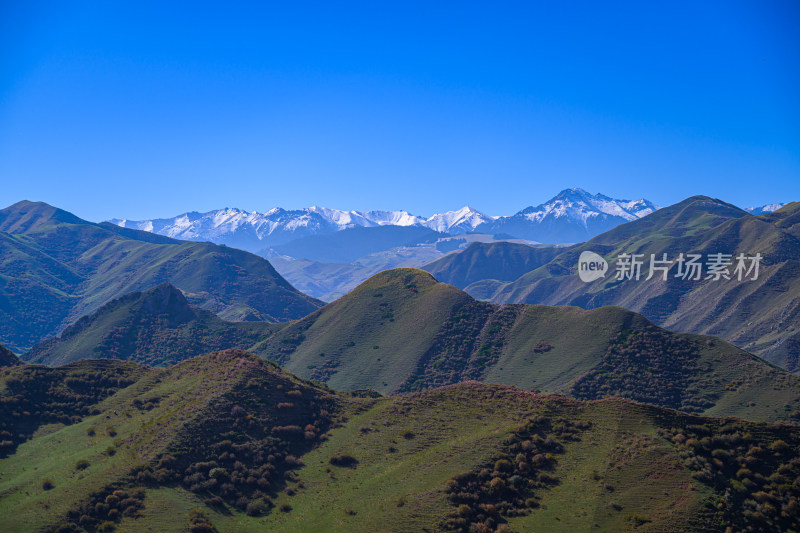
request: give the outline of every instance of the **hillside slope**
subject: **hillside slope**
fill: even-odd
[[[619,399],[588,402],[531,393],[507,386],[465,383],[399,397],[381,398],[336,394],[293,377],[265,361],[235,350],[202,356],[167,369],[153,370],[122,361],[84,361],[58,368],[24,367],[0,370],[0,400],[6,408],[0,411],[0,430],[19,437],[0,454],[0,526],[4,531],[233,532],[280,531],[585,531],[788,531],[800,528],[796,507],[800,491],[791,481],[800,475],[800,429],[793,426],[691,416]],[[47,411],[46,417],[23,409],[31,406]]]
[[[617,227],[587,242],[563,252],[548,262],[510,282],[502,283],[487,279],[466,283],[458,277],[451,278],[471,294],[498,303],[523,303],[553,305],[573,305],[588,309],[611,305],[618,305],[640,313],[660,326],[676,331],[684,331],[717,336],[790,370],[800,369],[800,203],[789,204],[778,211],[755,217],[736,207],[716,199],[705,197],[692,197],[682,202],[659,210],[643,218]],[[758,279],[706,279],[706,273],[698,280],[677,278],[678,266],[676,260],[680,253],[701,255],[703,263],[711,253],[762,255]],[[605,277],[587,284],[576,275],[579,255],[585,251],[592,251],[604,257],[609,263],[609,270]],[[623,253],[644,255],[640,279],[616,279],[617,258]],[[661,260],[664,253],[672,263],[666,280],[662,280],[660,271],[648,281],[650,254]],[[488,272],[505,266],[503,262],[487,256],[474,269]],[[448,277],[449,273],[439,272],[439,276]]]
[[[165,283],[147,291],[131,293],[106,304],[93,314],[83,317],[64,330],[60,336],[39,343],[22,357],[26,362],[54,366],[86,358],[126,359],[153,366],[164,366],[206,353],[229,348],[247,348],[272,333],[280,326],[261,322],[226,322],[210,312],[191,306],[182,293],[171,285]]]
[[[285,328],[252,348],[253,352],[273,360],[295,374],[324,383],[337,390],[372,389],[382,392],[409,392],[471,380],[513,385],[526,389],[565,394],[590,399],[618,395],[658,405],[699,413],[783,420],[800,406],[800,379],[716,338],[672,333],[655,326],[642,316],[615,306],[586,311],[580,308],[521,305],[496,305],[478,301],[453,286],[437,282],[429,273],[414,269],[396,269],[375,275],[349,294]]]
[[[169,282],[187,294],[193,304],[232,320],[257,320],[282,321],[301,317],[319,307],[321,303],[297,291],[276,272],[266,260],[247,252],[208,243],[178,241],[150,233],[127,229],[110,224],[94,224],[44,203],[21,202],[0,211],[0,342],[19,352],[58,332],[83,315],[91,313],[107,302],[130,292],[146,290],[164,282]]]

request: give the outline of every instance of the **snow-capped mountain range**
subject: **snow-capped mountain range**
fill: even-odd
[[[775,211],[786,205],[786,203],[773,203],[771,204],[767,204],[763,206],[745,208],[745,211],[755,216]]]
[[[645,199],[631,201],[610,198],[601,194],[591,194],[581,188],[570,188],[562,191],[546,203],[528,207],[509,217],[499,217],[493,221],[476,228],[476,231],[495,234],[502,233],[509,234],[519,238],[546,243],[558,243],[579,242],[587,240],[622,223],[631,221],[645,216],[658,209],[656,205]]]
[[[347,211],[314,206],[306,209],[290,210],[275,208],[265,212],[249,212],[233,208],[227,208],[204,213],[190,212],[170,218],[138,221],[123,219],[114,219],[109,221],[120,226],[147,231],[183,240],[210,241],[261,253],[272,247],[303,237],[328,234],[356,227],[417,226],[450,235],[469,233],[503,234],[523,239],[545,243],[581,242],[623,223],[643,217],[659,208],[646,199],[630,201],[610,198],[601,194],[591,194],[580,188],[573,188],[562,191],[546,203],[528,207],[511,216],[490,216],[469,206],[427,217],[416,216],[406,211]],[[747,209],[754,215],[776,209],[783,204]]]
[[[265,212],[249,212],[234,208],[226,208],[205,213],[189,212],[172,218],[137,221],[113,218],[110,222],[123,227],[142,230],[184,240],[209,241],[238,247],[253,251],[259,251],[303,237],[330,233],[356,227],[405,226],[417,226],[452,235],[472,232],[478,226],[496,219],[467,206],[459,210],[434,215],[428,218],[416,216],[404,211],[346,211],[314,206],[306,209],[294,210],[275,208]]]

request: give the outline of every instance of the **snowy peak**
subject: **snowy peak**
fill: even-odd
[[[328,234],[356,227],[414,226],[452,235],[476,232],[493,234],[504,233],[520,238],[543,242],[576,242],[592,236],[603,229],[647,215],[657,208],[647,200],[616,200],[600,194],[592,195],[579,187],[562,191],[548,202],[535,207],[529,207],[512,216],[498,217],[488,215],[470,206],[453,211],[435,214],[427,218],[414,215],[404,210],[388,211],[368,211],[340,210],[317,206],[294,210],[275,207],[265,212],[250,212],[234,208],[225,208],[204,213],[188,212],[171,218],[136,221],[124,219],[113,219],[109,221],[123,227],[147,231],[183,240],[210,241],[257,252],[307,236]]]
[[[535,207],[531,206],[519,212],[516,216],[522,216],[533,222],[541,221],[547,218],[566,218],[586,225],[589,219],[596,217],[618,217],[626,221],[631,221],[647,215],[659,208],[645,199],[631,201],[627,200],[613,199],[601,194],[592,194],[580,188],[573,188],[562,191],[548,202]]]
[[[459,234],[473,231],[482,224],[493,221],[496,217],[489,216],[469,206],[466,206],[456,211],[450,211],[445,213],[433,215],[425,221],[423,225],[438,232],[454,234]]]

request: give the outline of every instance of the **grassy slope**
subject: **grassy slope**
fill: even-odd
[[[287,485],[295,494],[282,491],[274,495],[275,508],[264,517],[250,517],[230,506],[225,513],[203,506],[202,498],[177,485],[145,488],[144,508],[139,518],[122,518],[117,531],[186,531],[189,511],[200,508],[220,532],[291,531],[437,531],[454,510],[444,487],[452,476],[493,464],[521,423],[538,415],[588,424],[576,440],[567,442],[551,473],[559,483],[536,491],[538,508],[508,521],[514,530],[683,531],[710,530],[703,502],[713,490],[695,479],[673,443],[658,433],[656,429],[708,423],[703,419],[616,399],[590,402],[533,394],[512,387],[466,383],[395,398],[366,399],[338,396],[343,416],[325,441],[301,457],[305,464]],[[237,393],[253,375],[248,358],[207,356],[164,370],[146,372],[139,381],[98,404],[102,412],[72,425],[45,425],[13,455],[0,461],[0,524],[9,532],[39,530],[62,519],[73,505],[141,463],[153,461],[180,440],[181,429],[206,416],[218,398]],[[330,457],[349,452],[359,461],[355,469],[331,466]],[[133,399],[162,398],[151,411],[133,409]],[[285,374],[274,374],[279,382],[308,387]],[[74,464],[81,459],[90,461],[88,469],[77,471]],[[47,492],[40,487],[43,479],[51,479],[55,487]],[[755,434],[768,428],[743,422]],[[119,435],[110,438],[105,429],[113,426]],[[114,445],[117,454],[109,456],[105,450]],[[278,511],[283,504],[292,507],[290,512]],[[86,434],[90,427],[96,430],[94,437]],[[638,526],[632,517],[647,521]]]
[[[191,306],[179,290],[168,284],[163,284],[147,291],[132,293],[106,304],[90,316],[84,317],[64,331],[59,338],[52,338],[38,344],[24,356],[26,361],[37,364],[58,365],[81,359],[99,357],[132,360],[153,366],[171,364],[212,351],[230,348],[245,348],[275,331],[280,326],[261,322],[226,322],[210,312]]]
[[[197,427],[208,426],[221,400],[239,395],[248,385],[250,379],[260,379],[266,376],[272,387],[262,389],[265,398],[274,395],[276,386],[313,389],[268,363],[226,352],[201,357],[161,371],[146,371],[138,381],[98,404],[99,415],[84,417],[80,422],[66,426],[55,424],[40,427],[34,437],[20,445],[14,454],[0,461],[0,522],[6,531],[38,531],[59,521],[77,503],[88,499],[90,493],[124,479],[135,466],[154,462],[157,457],[169,451],[179,450],[196,435]],[[133,402],[138,399],[146,402],[153,398],[160,398],[152,409],[139,409]],[[82,361],[71,366],[76,368],[90,367],[98,361]],[[91,466],[79,471],[75,466],[79,460],[87,460]],[[55,488],[46,491],[41,488],[44,479],[51,480]],[[16,375],[13,369],[0,379]],[[104,364],[127,365],[132,363],[104,362]],[[109,455],[108,448],[113,448],[116,453]],[[109,428],[117,433],[113,437],[109,433]],[[45,369],[54,373],[60,369]]]
[[[380,391],[395,390],[412,371],[419,357],[429,346],[437,330],[448,317],[454,307],[470,299],[467,295],[448,285],[436,283],[427,273],[412,269],[395,269],[372,277],[346,296],[301,320],[291,324],[275,336],[254,347],[255,352],[275,359],[288,370],[298,375],[316,379],[322,377],[327,365],[337,371],[326,381],[329,386],[342,390],[373,388]],[[283,355],[301,335],[303,339],[298,348],[287,355]]]
[[[319,306],[319,302],[298,292],[276,272],[266,260],[250,253],[209,243],[183,242],[152,234],[119,228],[109,224],[92,224],[46,204],[22,202],[0,211],[0,312],[0,337],[15,350],[24,350],[45,337],[54,335],[74,320],[97,309],[108,301],[130,292],[145,290],[167,281],[189,294],[193,304],[231,319],[286,320],[303,316]]]
[[[503,307],[479,303],[452,286],[436,282],[429,274],[413,269],[398,269],[378,274],[345,297],[292,324],[252,348],[256,353],[274,360],[297,375],[323,382],[337,390],[371,388],[384,393],[401,390],[412,390],[473,379],[554,393],[571,394],[574,381],[599,365],[608,348],[623,331],[644,331],[654,327],[642,316],[614,306],[585,311],[576,307],[521,306]],[[696,361],[685,371],[691,386],[687,393],[710,402],[699,412],[767,420],[784,419],[800,408],[800,379],[718,339],[686,334],[674,334],[656,329],[659,334],[687,340],[696,352]],[[607,394],[630,395],[632,390],[614,389]],[[659,355],[669,365],[670,353]],[[541,343],[548,345],[548,350],[536,350]],[[489,358],[480,359],[484,351]]]

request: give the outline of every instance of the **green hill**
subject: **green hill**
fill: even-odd
[[[147,291],[131,293],[106,304],[93,314],[83,317],[63,331],[60,336],[39,343],[23,356],[27,362],[55,366],[82,359],[91,358],[125,359],[153,366],[163,366],[213,351],[230,348],[247,348],[275,331],[280,326],[261,322],[226,322],[210,312],[191,306],[182,293],[170,284],[165,283]]]
[[[0,367],[10,366],[14,366],[22,363],[21,362],[18,357],[4,346],[0,344]]]
[[[800,203],[789,204],[776,212],[756,217],[720,200],[698,196],[657,211],[641,219],[621,225],[582,244],[564,251],[548,262],[509,282],[499,283],[490,278],[482,280],[452,278],[461,288],[478,297],[497,303],[523,303],[553,305],[573,305],[588,309],[611,305],[621,306],[642,314],[660,326],[670,329],[717,336],[792,371],[800,369]],[[674,261],[666,281],[661,280],[659,273],[648,281],[650,255],[660,259],[665,252],[672,261],[680,254],[702,254],[704,261],[708,254],[721,253],[754,255],[759,252],[763,258],[757,280],[686,280],[674,277],[678,268]],[[586,284],[576,275],[578,258],[583,251],[594,251],[609,260],[609,273],[602,279]],[[645,259],[640,280],[615,280],[616,259],[621,253],[642,254]],[[505,263],[487,255],[473,267],[476,271],[491,272],[495,264],[506,269]],[[445,279],[452,274],[439,272]]]
[[[276,272],[266,260],[250,253],[209,243],[183,242],[150,233],[121,228],[108,223],[94,224],[44,203],[20,202],[0,211],[0,341],[19,353],[46,338],[57,334],[81,316],[94,312],[107,302],[130,292],[146,290],[166,281],[183,291],[194,305],[218,314],[225,319],[280,321],[299,318],[319,307],[322,303],[297,291]]]
[[[675,334],[653,325],[643,316],[615,306],[586,310],[575,307],[553,307],[517,304],[498,305],[477,301],[461,290],[435,280],[429,273],[414,269],[396,269],[375,275],[349,294],[302,319],[289,324],[252,348],[254,353],[273,360],[298,376],[322,382],[337,390],[374,389],[383,393],[410,392],[471,380],[512,385],[522,388],[591,399],[618,396],[696,413],[775,420],[786,418],[800,407],[800,379],[719,339],[688,334]]]
[[[4,531],[232,532],[269,531],[591,531],[795,531],[800,529],[799,490],[793,480],[800,476],[800,429],[792,426],[693,416],[623,400],[582,401],[527,392],[510,386],[464,383],[398,397],[338,394],[293,377],[268,362],[233,350],[199,357],[159,371],[120,361],[84,361],[57,368],[24,366],[0,370],[0,435],[14,440],[0,449],[0,527]]]

